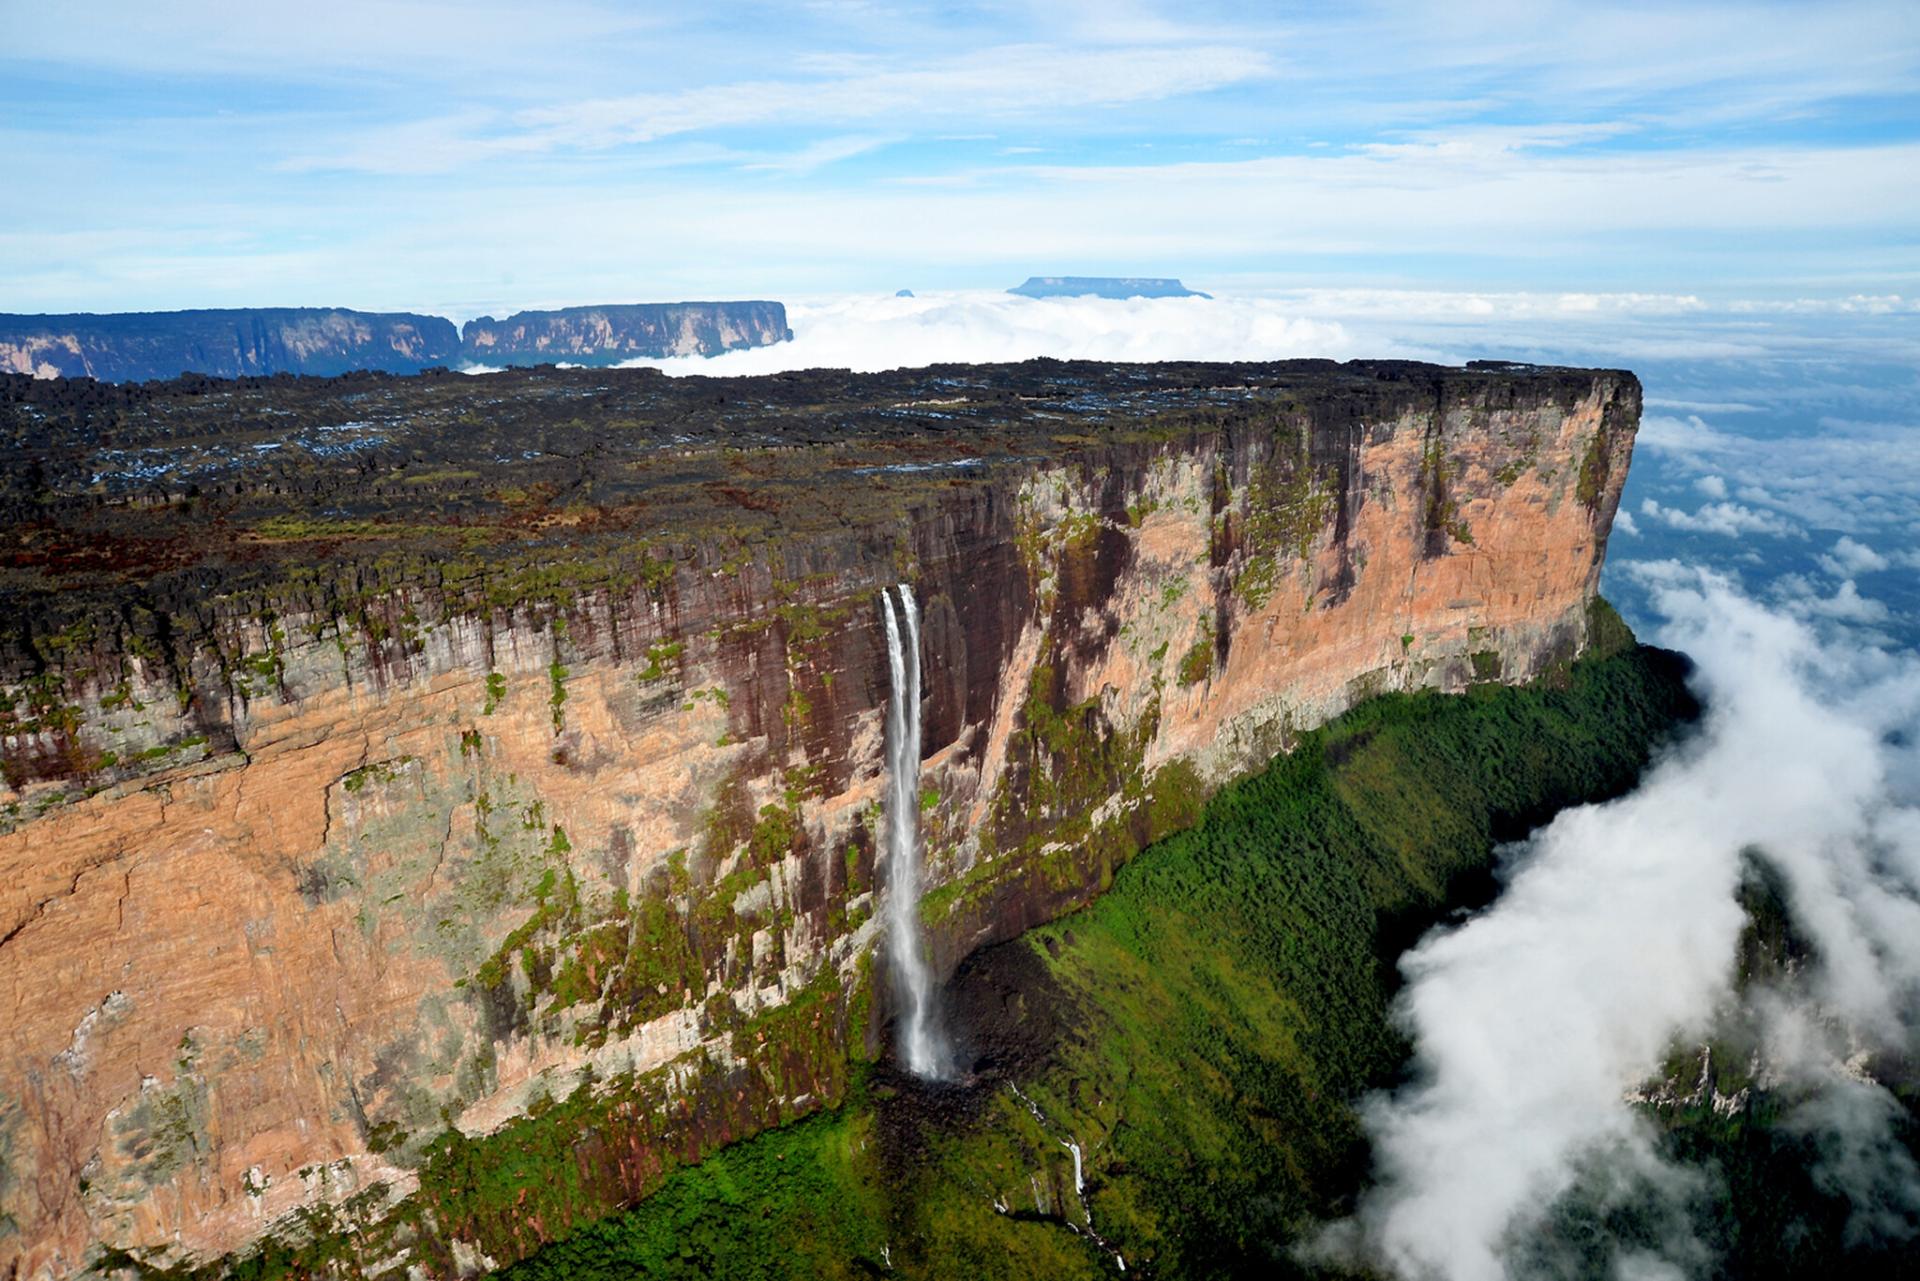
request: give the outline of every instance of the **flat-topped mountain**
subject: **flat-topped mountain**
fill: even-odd
[[[1592,598],[1634,440],[1641,388],[1627,372],[1368,363],[1033,363],[712,379],[613,369],[115,384],[0,376],[0,1225],[0,1276],[58,1279],[139,1259],[153,1276],[255,1251],[240,1275],[472,1277],[656,1191],[673,1170],[737,1140],[846,1105],[889,1038],[888,873],[878,828],[891,683],[883,595],[918,602],[925,957],[939,980],[980,949],[1090,902],[1148,842],[1195,821],[1202,799],[1350,706],[1388,691],[1463,691],[1565,672],[1606,631]],[[1392,845],[1352,874],[1372,886],[1454,827],[1390,826]],[[1511,735],[1482,752],[1505,786],[1536,754]],[[1302,963],[1370,975],[1377,962],[1362,929],[1339,959]],[[1114,1176],[1113,1146],[1088,1142],[1089,1183]],[[998,1179],[1028,1196],[1026,1167],[996,1154]],[[1310,1092],[1276,1076],[1270,1105]],[[1263,921],[1278,891],[1242,900]]]
[[[454,324],[445,318],[408,313],[369,313],[343,309],[294,307],[55,315],[0,314],[0,370],[42,377],[88,377],[107,382],[143,381],[191,372],[221,377],[290,373],[334,375],[359,369],[407,373],[459,359],[460,343]]]
[[[1207,294],[1187,288],[1175,278],[1065,276],[1032,276],[1020,285],[1009,289],[1009,293],[1035,298],[1091,296],[1110,299],[1184,297],[1211,298]]]
[[[470,321],[462,328],[463,355],[470,360],[491,364],[524,365],[552,362],[611,364],[630,359],[713,355],[722,351],[775,344],[792,339],[783,304],[770,301],[743,301],[584,306],[544,311],[522,311],[500,321],[489,316]]]
[[[700,356],[790,340],[784,307],[779,302],[749,301],[614,305],[519,313],[502,322],[487,316],[468,323],[463,334],[446,318],[408,313],[372,313],[336,308],[258,308],[66,315],[0,314],[0,371],[40,377],[87,377],[106,382],[144,382],[189,373],[220,377],[290,374],[331,376],[359,370],[405,373],[468,361],[492,364],[576,363],[605,364],[643,357]]]

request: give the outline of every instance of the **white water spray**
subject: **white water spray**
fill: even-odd
[[[919,619],[911,590],[904,584],[881,594],[888,647],[892,694],[887,713],[886,744],[888,775],[886,806],[887,852],[890,880],[887,908],[891,970],[903,1012],[902,1056],[909,1071],[921,1077],[943,1078],[951,1075],[950,1054],[934,1018],[932,982],[922,943],[918,919],[921,888],[919,815],[920,731]]]

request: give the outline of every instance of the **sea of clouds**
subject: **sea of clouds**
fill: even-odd
[[[1245,360],[1311,356],[1397,355],[1401,351],[1370,349],[1340,322],[1305,318],[1282,300],[1257,298],[1159,298],[1155,299],[1029,298],[1000,292],[928,293],[912,297],[862,295],[790,302],[788,308],[792,342],[730,352],[716,357],[632,361],[678,374],[745,375],[805,368],[843,368],[866,372],[955,361],[984,362],[1020,361],[1037,357],[1107,360]]]
[[[1638,565],[1663,620],[1652,639],[1691,655],[1707,710],[1703,721],[1618,802],[1572,809],[1504,853],[1506,885],[1494,905],[1465,924],[1433,933],[1401,961],[1408,982],[1397,1009],[1417,1048],[1413,1084],[1369,1099],[1362,1112],[1374,1146],[1375,1182],[1353,1219],[1330,1230],[1319,1248],[1408,1276],[1493,1281],[1506,1276],[1560,1199],[1601,1165],[1613,1179],[1650,1185],[1668,1205],[1684,1204],[1710,1175],[1668,1165],[1651,1125],[1628,1097],[1656,1074],[1675,1046],[1698,1046],[1735,1023],[1757,1034],[1758,1076],[1791,1104],[1784,1124],[1813,1135],[1822,1154],[1815,1179],[1850,1199],[1858,1235],[1908,1239],[1920,1228],[1920,1172],[1888,1128],[1900,1105],[1871,1075],[1875,1063],[1912,1054],[1920,1039],[1920,658],[1837,625],[1797,618],[1746,596],[1725,574],[1669,561]],[[1783,878],[1793,921],[1811,945],[1812,960],[1789,981],[1736,993],[1733,962],[1746,918],[1735,896],[1759,858]],[[1716,1259],[1679,1216],[1662,1245],[1617,1250],[1615,1273],[1643,1278],[1712,1274]]]

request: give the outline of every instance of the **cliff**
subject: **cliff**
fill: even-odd
[[[673,381],[648,371],[518,371],[484,377],[143,385],[0,381],[1,624],[0,1075],[0,1272],[62,1277],[100,1259],[207,1260],[271,1237],[324,1236],[344,1266],[449,1275],[512,1258],[652,1189],[676,1164],[840,1100],[856,1060],[886,1051],[886,984],[876,982],[876,818],[887,680],[877,592],[905,580],[924,606],[926,921],[937,969],[1088,900],[1142,844],[1191,820],[1203,796],[1369,694],[1529,679],[1578,653],[1639,414],[1639,384],[1622,372],[1323,363],[1128,366],[1031,362],[1026,365]],[[562,1192],[521,1213],[531,1178]]]
[[[462,329],[463,354],[468,360],[499,365],[526,365],[560,361],[590,364],[611,364],[630,359],[713,355],[732,349],[772,345],[792,338],[782,303],[747,301],[576,307],[552,311],[522,311],[500,322],[489,316],[468,322]]]
[[[405,313],[384,314],[319,308],[261,308],[138,313],[54,315],[0,315],[0,371],[43,377],[85,377],[114,382],[172,378],[186,372],[222,377],[281,373],[332,375],[360,369],[408,372],[458,359],[459,339],[453,324],[443,318]]]
[[[487,317],[467,323],[463,335],[445,318],[404,313],[380,314],[338,309],[280,308],[67,315],[0,315],[0,371],[44,378],[85,377],[107,382],[141,382],[194,374],[226,378],[284,373],[330,376],[363,370],[410,374],[463,361],[525,365],[556,362],[610,364],[638,357],[711,356],[727,350],[787,341],[792,337],[782,304],[756,301],[643,304],[518,313],[504,322]]]
[[[1211,298],[1208,294],[1186,288],[1179,279],[1163,278],[1054,276],[1032,276],[1018,286],[1008,289],[1009,293],[1037,298],[1093,296],[1110,299],[1180,297]]]
[[[1486,893],[1500,844],[1567,807],[1620,795],[1691,712],[1681,656],[1639,647],[1599,602],[1588,653],[1548,681],[1478,687],[1471,698],[1421,694],[1376,697],[1303,739],[1266,769],[1220,789],[1193,825],[1142,850],[1087,907],[968,958],[945,992],[952,1025],[967,1036],[979,1067],[963,1084],[924,1087],[877,1066],[837,1110],[743,1140],[668,1178],[639,1205],[578,1230],[502,1274],[502,1281],[676,1281],[779,1276],[845,1281],[884,1275],[921,1281],[1090,1281],[1131,1276],[1350,1278],[1351,1271],[1301,1258],[1365,1190],[1370,1164],[1356,1105],[1405,1079],[1408,1046],[1391,1013],[1401,949]],[[1893,1276],[1899,1271],[1849,1271],[1861,1258],[1796,1249],[1797,1276]],[[1751,1214],[1748,1256],[1778,1249],[1783,1219]],[[565,1192],[529,1188],[521,1213],[545,1215]],[[1551,1275],[1603,1276],[1608,1268],[1591,1258]],[[1807,1198],[1838,1236],[1833,1198]]]

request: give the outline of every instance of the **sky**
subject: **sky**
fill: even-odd
[[[1179,275],[1200,288],[1245,293],[1300,286],[1672,294],[1771,300],[1920,293],[1920,7],[1906,0],[1798,4],[1364,3],[1344,6],[1095,0],[962,6],[858,0],[673,6],[561,0],[534,9],[496,0],[343,0],[325,5],[97,0],[69,5],[0,0],[0,134],[10,178],[0,189],[0,311],[116,310],[218,305],[339,305],[469,316],[526,306],[879,290],[1004,288],[1033,273]]]

